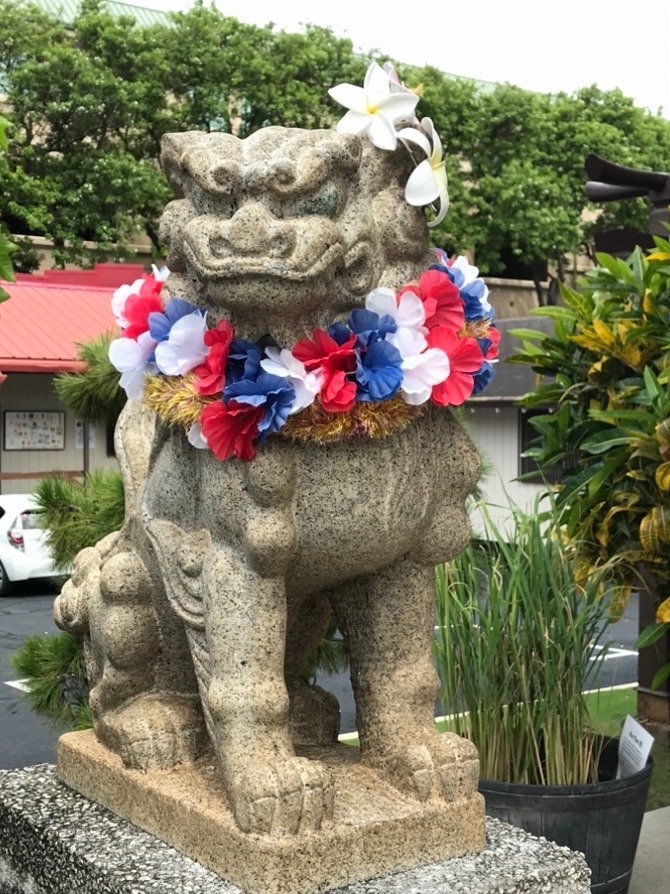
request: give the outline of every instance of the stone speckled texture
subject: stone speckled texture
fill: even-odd
[[[18,771],[0,771],[0,894],[240,894],[240,890],[158,840],[58,782],[53,767],[45,765]],[[487,820],[486,848],[480,853],[337,888],[333,894],[522,894],[589,894],[589,873],[582,856],[493,820]]]
[[[332,820],[323,823],[320,830],[297,835],[273,836],[247,834],[239,830],[228,807],[226,794],[213,756],[171,771],[139,773],[125,769],[120,759],[98,743],[91,732],[67,734],[60,739],[58,761],[59,777],[69,785],[186,854],[252,894],[304,894],[449,857],[459,856],[483,847],[485,834],[482,797],[478,793],[447,803],[437,799],[428,806],[402,794],[361,763],[358,750],[342,745],[301,749],[298,755],[320,761],[327,769],[333,785],[334,807]]]
[[[196,761],[211,743],[234,821],[262,853],[261,842],[296,837],[296,848],[318,829],[328,830],[341,807],[334,771],[316,752],[296,754],[295,745],[334,746],[339,712],[332,698],[303,680],[306,660],[325,632],[332,608],[348,645],[363,765],[376,781],[412,803],[413,830],[423,829],[434,812],[468,802],[452,842],[440,854],[473,851],[483,845],[483,803],[477,798],[478,760],[474,746],[452,734],[438,735],[432,717],[439,682],[432,663],[435,564],[457,555],[471,536],[464,502],[476,483],[480,466],[476,450],[449,411],[430,406],[405,429],[376,440],[357,438],[327,446],[270,437],[250,463],[217,461],[211,452],[192,448],[182,431],[159,425],[140,407],[129,405],[120,420],[115,439],[127,497],[123,530],[77,558],[73,578],[55,604],[58,625],[86,636],[94,726],[97,738],[131,770],[164,770]],[[285,346],[364,304],[366,293],[376,286],[395,287],[416,278],[431,260],[423,211],[404,202],[404,187],[411,164],[405,149],[386,154],[350,135],[272,127],[241,141],[231,135],[192,133],[165,137],[161,163],[178,197],[165,211],[161,231],[170,249],[168,290],[208,310],[209,322],[229,318],[238,337],[256,339],[268,334]],[[398,868],[423,860],[419,836],[407,828],[388,855]],[[335,858],[343,878],[361,878],[354,848],[341,846]],[[62,766],[63,777],[76,787],[78,781]]]

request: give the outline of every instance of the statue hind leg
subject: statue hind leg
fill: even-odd
[[[97,737],[120,755],[127,766],[136,768],[165,767],[195,759],[207,742],[190,660],[185,666],[180,657],[188,659],[188,649],[181,624],[170,613],[160,577],[156,572],[155,561],[137,519],[138,505],[145,478],[153,434],[153,418],[137,405],[128,404],[120,417],[115,442],[124,482],[126,513],[123,529],[76,556],[72,577],[56,601],[54,611],[57,626],[76,635],[84,635],[90,690],[90,708]]]

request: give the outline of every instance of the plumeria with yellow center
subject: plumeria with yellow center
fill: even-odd
[[[417,164],[406,185],[405,198],[409,204],[417,207],[434,206],[435,216],[427,225],[434,228],[443,221],[449,206],[447,176],[441,141],[430,118],[426,117],[419,121],[414,112],[423,89],[410,90],[400,79],[392,64],[387,62],[383,68],[374,62],[368,68],[363,88],[348,84],[341,84],[329,89],[329,96],[349,110],[337,124],[337,132],[367,136],[378,149],[393,151],[400,140],[412,155],[412,147],[417,147],[427,156]],[[412,126],[396,131],[395,124],[400,121],[411,121]]]
[[[336,129],[340,133],[366,135],[377,148],[390,151],[396,149],[398,136],[394,126],[396,122],[412,116],[419,100],[416,94],[409,92],[394,92],[388,74],[376,63],[372,63],[367,70],[362,88],[348,83],[337,85],[328,91],[332,99],[349,110],[339,122]]]
[[[404,128],[397,134],[400,140],[412,143],[420,147],[427,157],[415,168],[406,185],[405,198],[410,205],[422,207],[438,202],[436,217],[427,223],[429,227],[437,226],[446,216],[449,206],[448,186],[446,168],[441,141],[430,118],[424,117],[421,122],[423,132],[415,128]]]

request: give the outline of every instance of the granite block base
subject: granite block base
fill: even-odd
[[[0,894],[202,894],[240,894],[240,889],[162,842],[60,783],[52,766],[44,765],[22,770],[0,771]],[[581,856],[494,820],[487,820],[485,848],[481,852],[336,888],[335,894],[526,894],[589,894],[589,870]]]
[[[361,764],[358,750],[338,743],[331,746],[300,749],[300,755],[323,762],[331,773],[335,791],[334,816],[319,831],[287,836],[241,833],[229,809],[221,775],[213,756],[166,771],[141,772],[126,769],[118,756],[99,743],[91,731],[62,735],[58,745],[57,776],[62,782],[165,842],[250,894],[307,894],[481,850],[485,842],[484,799],[478,792],[450,803],[440,801],[422,803],[397,791],[375,772]]]

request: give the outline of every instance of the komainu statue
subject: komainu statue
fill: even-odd
[[[188,763],[213,747],[237,826],[244,832],[296,837],[331,823],[336,795],[329,767],[304,753],[337,742],[339,711],[334,697],[305,680],[304,667],[334,613],[349,650],[362,763],[404,796],[426,804],[472,797],[478,783],[478,759],[472,744],[454,735],[436,733],[433,714],[438,683],[432,660],[435,565],[457,555],[471,536],[464,503],[478,479],[477,452],[449,410],[487,381],[496,341],[484,288],[475,268],[429,253],[424,210],[407,202],[405,185],[418,166],[408,140],[384,152],[358,134],[269,127],[243,140],[224,133],[167,135],[161,165],[178,198],[164,210],[161,236],[169,247],[168,267],[116,292],[113,305],[123,333],[109,351],[131,398],[117,426],[116,445],[127,494],[124,529],[78,556],[71,580],[55,604],[58,625],[86,637],[94,733],[131,768],[150,771]]]

